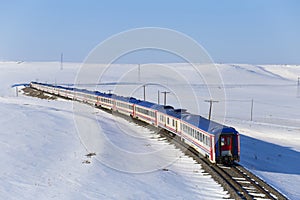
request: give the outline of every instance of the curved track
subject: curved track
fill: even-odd
[[[207,158],[205,158],[194,149],[190,147],[185,143],[182,142],[178,137],[167,131],[163,129],[152,126],[148,124],[121,114],[119,113],[112,113],[117,115],[130,121],[132,121],[142,126],[146,126],[151,129],[155,131],[170,142],[174,144],[178,148],[182,150],[185,154],[193,158],[197,162],[202,165],[205,171],[207,172],[230,193],[231,198],[236,199],[274,199],[283,200],[288,199],[272,187],[240,165],[235,163],[233,166],[227,166],[215,164],[211,163]],[[111,113],[112,110],[101,109]],[[50,94],[56,96],[56,95]]]
[[[282,200],[286,200],[287,198],[265,182],[250,172],[239,164],[235,164],[231,166],[226,166],[217,164],[213,164],[207,159],[201,156],[197,151],[183,143],[179,139],[175,137],[171,137],[169,133],[159,133],[168,139],[171,142],[184,151],[184,153],[190,156],[199,163],[203,166],[204,170],[211,174],[213,178],[223,186],[225,190],[229,191],[231,198],[238,199],[261,199]],[[165,131],[159,131],[162,132],[167,132]]]

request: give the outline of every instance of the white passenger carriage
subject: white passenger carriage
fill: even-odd
[[[158,127],[160,127],[179,137],[184,142],[195,149],[201,154],[209,159],[213,163],[230,163],[240,160],[240,141],[239,134],[235,129],[204,118],[199,115],[196,115],[189,113],[184,109],[175,109],[170,106],[162,106],[151,102],[143,101],[130,97],[123,97],[115,95],[98,92],[94,92],[86,90],[59,86],[55,86],[47,84],[33,82],[29,84],[33,88],[50,93],[79,101],[124,114]]]

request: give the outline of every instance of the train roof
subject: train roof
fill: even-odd
[[[182,120],[211,134],[215,134],[214,135],[221,133],[231,133],[236,134],[237,132],[234,128],[226,126],[211,120],[209,120],[199,115],[189,114],[183,114],[181,118]]]

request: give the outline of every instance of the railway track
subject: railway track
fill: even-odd
[[[240,165],[235,163],[233,166],[227,166],[216,164],[210,162],[195,150],[184,143],[181,142],[179,138],[175,137],[171,137],[170,133],[159,133],[168,139],[167,140],[176,145],[176,147],[181,149],[186,155],[190,156],[197,162],[202,165],[205,171],[212,175],[213,178],[224,187],[224,189],[228,191],[232,198],[237,199],[263,199],[280,200],[284,200],[289,199],[275,189]],[[159,132],[167,132],[163,130]]]
[[[202,165],[203,169],[213,177],[218,183],[222,185],[225,190],[229,192],[230,198],[237,199],[261,199],[282,200],[286,200],[287,198],[275,189],[253,174],[240,165],[235,163],[233,166],[227,166],[216,164],[211,163],[207,158],[205,158],[194,149],[182,142],[180,138],[169,132],[163,129],[152,126],[146,123],[121,114],[117,112],[113,112],[110,110],[99,108],[100,109],[118,116],[128,120],[128,121],[133,122],[141,126],[144,126],[156,132],[180,149],[187,155],[191,157],[198,163]]]
[[[237,199],[244,199],[248,200],[257,199],[284,200],[289,199],[280,193],[275,189],[246,169],[242,166],[236,163],[232,166],[227,166],[216,164],[211,163],[208,159],[204,157],[197,151],[181,141],[179,137],[175,136],[171,133],[163,129],[152,126],[148,124],[124,115],[115,112],[112,114],[119,116],[137,124],[141,126],[144,126],[156,132],[163,137],[180,149],[187,155],[191,157],[198,163],[202,165],[203,169],[213,177],[216,181],[222,185],[224,189],[228,191],[230,195],[230,198]]]

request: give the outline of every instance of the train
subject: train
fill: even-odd
[[[160,105],[152,102],[140,100],[136,98],[120,96],[115,94],[76,88],[68,87],[36,82],[30,82],[30,87],[34,89],[73,100],[90,104],[99,108],[108,109],[144,122],[163,129],[180,138],[180,140],[196,150],[200,154],[208,159],[211,163],[230,164],[240,161],[240,137],[239,133],[235,128],[224,125],[195,114],[190,113],[185,109],[176,109],[171,106]]]

